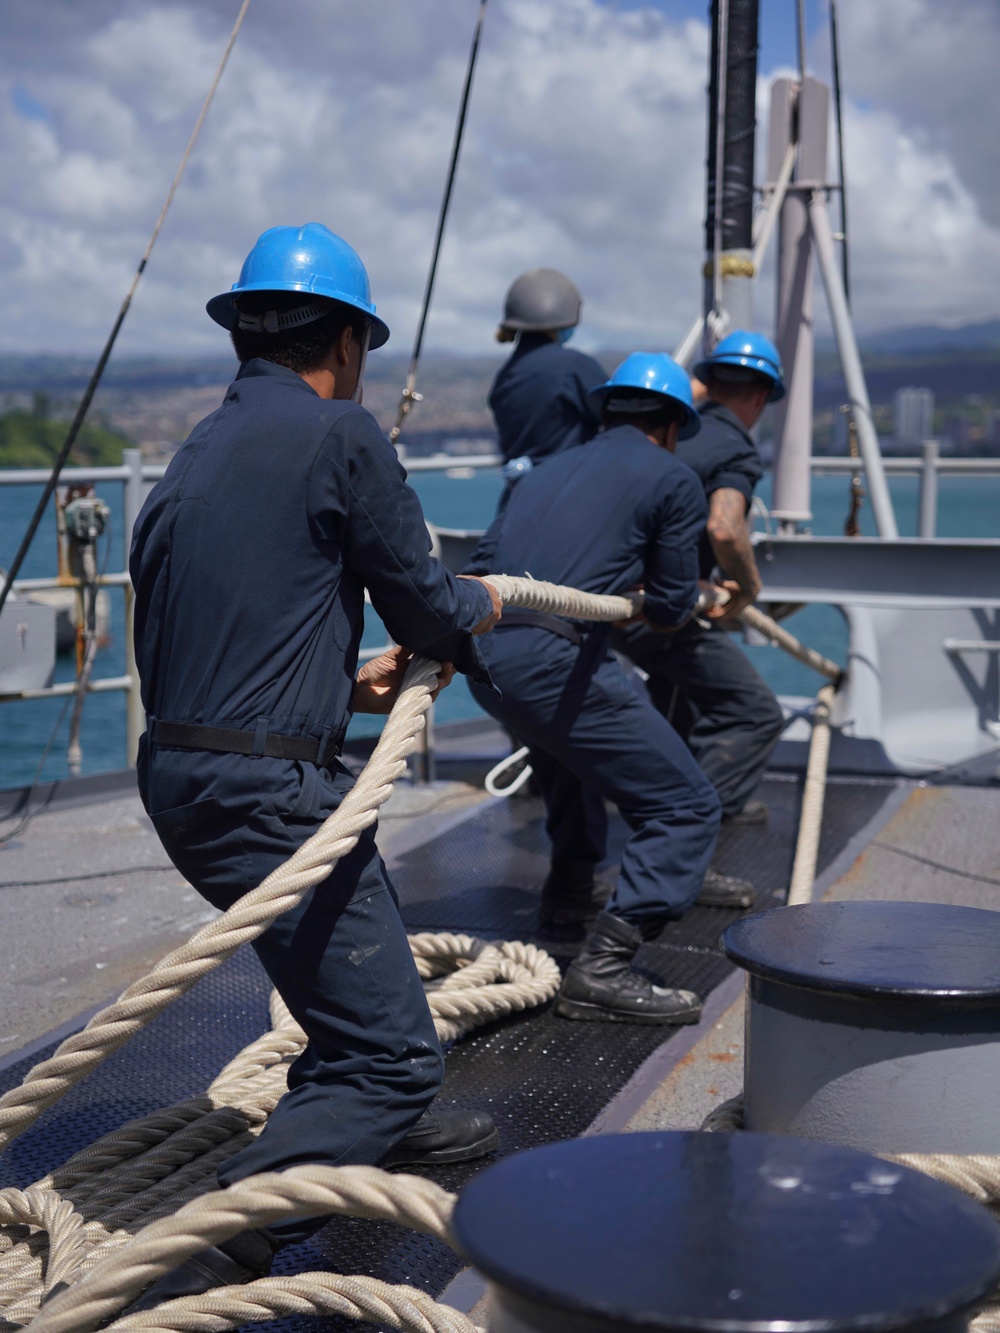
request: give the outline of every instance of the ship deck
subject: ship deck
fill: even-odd
[[[13,1086],[58,1037],[82,1025],[89,1013],[211,914],[168,865],[134,794],[107,785],[72,802],[52,801],[0,857],[0,884],[8,925],[0,943],[1,977],[0,1090]],[[735,913],[697,907],[643,949],[637,962],[661,982],[696,989],[707,1001],[701,1025],[678,1030],[566,1022],[544,1008],[485,1028],[448,1050],[445,1098],[457,1104],[487,1107],[497,1120],[504,1154],[566,1137],[631,1129],[691,1127],[740,1086],[742,980],[717,948],[718,935]],[[451,777],[430,786],[402,787],[385,811],[380,838],[408,929],[461,931],[489,938],[531,939],[538,891],[547,863],[541,804],[533,798],[497,802]],[[1000,908],[1000,787],[941,787],[838,777],[829,781],[816,891],[840,898],[903,898]],[[266,1026],[267,981],[247,948],[205,979],[45,1116],[0,1158],[1,1182],[25,1186],[96,1137],[139,1115],[202,1090],[224,1063]],[[325,1267],[412,1283],[467,1310],[481,1297],[481,1285],[442,1244],[388,1225],[338,1219],[306,1245],[281,1253],[276,1272]],[[797,774],[769,775],[761,793],[772,810],[768,827],[724,830],[715,864],[756,881],[760,908],[781,903],[791,867],[802,788]],[[428,1172],[445,1187],[458,1190],[480,1164]],[[294,1318],[267,1327],[304,1331],[332,1327],[336,1321]],[[610,865],[622,844],[625,828],[615,815],[611,825]],[[467,767],[475,765],[475,742],[460,756]],[[563,965],[569,955],[547,945]]]

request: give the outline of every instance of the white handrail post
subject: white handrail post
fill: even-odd
[[[936,534],[936,522],[938,503],[938,475],[939,443],[935,438],[922,441],[922,466],[920,475],[919,498],[919,518],[918,535],[922,538],[933,538]]]
[[[134,641],[134,593],[129,583],[125,585],[125,668],[130,681],[126,694],[126,765],[135,768],[139,741],[145,729],[145,717],[140,694],[140,688]],[[140,449],[124,449],[123,464],[129,471],[124,484],[123,513],[124,562],[127,570],[133,529],[141,508],[143,497],[142,458]]]

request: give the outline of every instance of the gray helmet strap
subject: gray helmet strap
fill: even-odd
[[[361,353],[358,378],[352,397],[352,401],[360,402],[362,398],[364,376],[371,337],[371,323],[366,320],[364,333],[361,346]]]
[[[634,397],[623,396],[619,397],[609,396],[604,403],[604,409],[611,413],[642,413],[662,410],[672,399],[665,395]]]

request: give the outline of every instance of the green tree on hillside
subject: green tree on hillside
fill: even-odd
[[[0,414],[0,467],[48,467],[53,463],[65,439],[70,424],[68,420],[49,419],[47,401],[43,395],[37,395],[32,410],[14,410]],[[122,449],[133,443],[125,436],[102,427],[85,423],[76,439],[69,461],[70,465],[88,465],[95,466],[120,465],[122,458]]]

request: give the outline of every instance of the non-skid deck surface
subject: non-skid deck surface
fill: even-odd
[[[24,1187],[100,1136],[132,1118],[202,1091],[226,1061],[267,1026],[267,983],[252,951],[245,949],[206,978],[70,1094],[0,1158],[0,1183]],[[456,1045],[449,1053],[445,1098],[455,1104],[489,1109],[498,1124],[504,1154],[583,1133],[649,1055],[670,1036],[670,1029],[568,1022],[544,1010],[496,1024]],[[531,939],[538,890],[548,861],[539,801],[514,800],[490,806],[464,823],[402,857],[392,871],[407,929],[465,932],[490,938]],[[370,1274],[391,1282],[413,1284],[438,1296],[461,1265],[456,1256],[438,1242],[391,1225],[338,1219],[307,1244],[280,1254],[276,1273],[320,1268]],[[771,778],[760,792],[772,810],[767,829],[724,829],[715,863],[719,869],[752,879],[760,890],[759,906],[779,903],[789,879],[801,792],[797,780]],[[732,969],[716,946],[721,929],[738,914],[696,907],[656,943],[644,946],[637,962],[660,980],[707,995]],[[834,781],[828,791],[819,861],[821,871],[878,811],[893,785]],[[343,1321],[294,1317],[262,1328],[303,1333],[345,1327]],[[428,1172],[445,1187],[457,1190],[481,1164]],[[15,1085],[46,1052],[0,1073],[0,1091]],[[608,862],[617,858],[625,836],[624,824],[612,819]],[[548,946],[563,965],[567,956]]]

